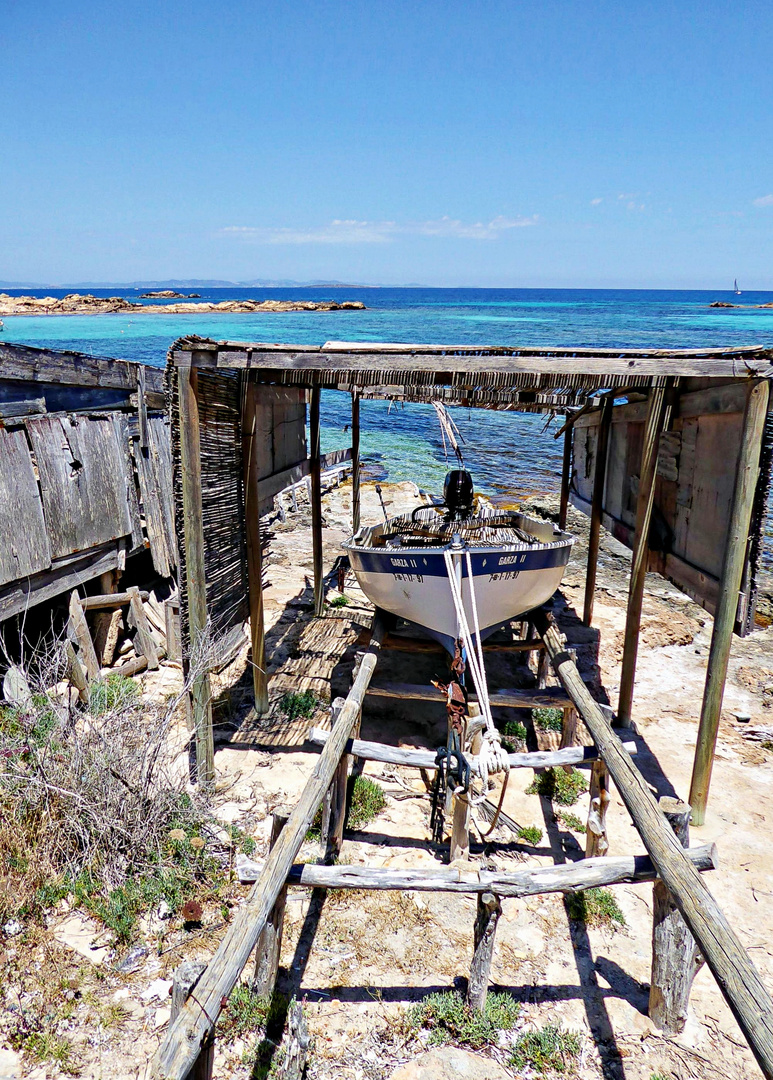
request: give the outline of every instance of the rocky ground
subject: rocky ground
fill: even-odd
[[[647,1019],[653,886],[615,886],[619,916],[580,919],[559,894],[504,902],[496,939],[492,980],[520,1005],[515,1025],[485,1047],[431,1045],[431,1032],[409,1011],[432,992],[464,987],[471,957],[475,900],[454,894],[289,892],[279,988],[303,999],[312,1037],[309,1077],[360,1080],[434,1080],[441,1077],[495,1078],[540,1076],[534,1065],[513,1064],[512,1049],[524,1035],[556,1024],[577,1037],[564,1074],[591,1080],[737,1080],[759,1073],[711,974],[704,967],[694,984],[687,1028],[675,1039],[665,1039]],[[256,858],[265,854],[273,807],[296,801],[317,756],[303,740],[308,723],[326,723],[326,698],[346,685],[348,668],[338,653],[351,652],[369,616],[363,597],[349,579],[346,606],[328,608],[323,620],[311,619],[311,548],[308,507],[303,503],[283,522],[273,520],[266,601],[273,715],[259,722],[247,715],[251,680],[244,656],[215,679],[217,733],[215,813],[223,824],[236,824],[257,842]],[[73,1048],[68,1061],[20,1062],[10,1050],[0,1051],[0,1076],[59,1076],[69,1068],[84,1077],[143,1077],[169,1020],[169,980],[182,958],[210,957],[223,933],[229,906],[240,903],[248,889],[232,881],[216,904],[205,905],[200,927],[188,931],[160,910],[146,916],[132,949],[116,950],[103,930],[66,904],[35,929],[4,928],[5,1007],[22,1011],[44,994]],[[708,883],[769,987],[773,987],[771,858],[766,845],[766,822],[773,809],[772,747],[747,741],[736,713],[770,725],[773,700],[773,630],[762,628],[734,644],[706,825],[693,831],[693,842],[716,841],[722,862]],[[634,716],[639,731],[637,762],[657,793],[687,795],[711,626],[710,617],[666,582],[651,576],[645,604]],[[628,579],[628,552],[608,536],[603,538],[593,629],[580,626],[588,520],[572,510],[569,527],[579,538],[556,605],[557,616],[600,700],[616,701]],[[406,769],[369,763],[365,773],[383,788],[386,808],[360,833],[347,833],[341,860],[378,866],[436,867],[444,854],[429,842],[429,799],[420,777]],[[473,845],[472,861],[505,870],[529,864],[551,865],[581,856],[588,795],[569,808],[527,791],[534,774],[522,769],[511,775],[503,807],[518,824],[541,832],[525,840],[500,827],[490,843]],[[388,708],[371,698],[363,717],[363,737],[433,747],[444,739],[444,709],[428,704]],[[216,1050],[215,1076],[244,1080],[266,1074],[255,1062],[255,1039],[235,998],[224,1015]],[[441,655],[399,652],[380,660],[379,677],[425,683],[445,666]],[[346,484],[325,496],[326,566],[331,566],[350,519],[351,488]],[[607,824],[612,856],[644,850],[618,795],[613,795]],[[278,706],[283,693],[298,687],[313,689],[320,702],[311,720],[289,721]],[[523,661],[491,660],[490,685],[526,685],[534,676]],[[166,665],[142,678],[143,694],[156,701],[179,687],[179,670]],[[383,485],[389,512],[417,505],[413,485]],[[371,485],[365,485],[362,518],[372,522],[381,514]],[[556,731],[530,732],[541,747],[556,746]],[[318,845],[309,840],[300,853],[303,860],[318,858]],[[535,508],[552,513],[550,501]]]
[[[24,296],[12,296],[0,292],[0,317],[19,315],[103,314],[113,313],[154,314],[160,313],[177,314],[277,312],[312,311],[365,310],[365,304],[360,301],[335,301],[237,300],[214,302],[209,301],[157,304],[141,304],[122,297],[98,297],[88,294],[69,294],[63,298]]]

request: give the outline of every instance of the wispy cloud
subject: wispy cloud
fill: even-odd
[[[753,205],[760,207],[765,207],[773,205],[773,194],[770,194],[757,198],[753,200]]]
[[[603,198],[599,197],[598,197],[591,200],[590,203],[591,206],[596,206],[600,205],[603,201]]]
[[[439,219],[401,224],[393,221],[362,221],[354,219],[336,219],[325,225],[309,228],[242,226],[228,226],[220,230],[220,235],[232,237],[255,243],[266,244],[366,244],[390,242],[401,236],[416,236],[494,241],[509,230],[536,225],[539,216],[528,217],[510,218],[499,216],[489,221],[468,223],[445,216]]]

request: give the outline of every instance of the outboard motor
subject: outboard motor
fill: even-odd
[[[462,469],[458,469],[447,472],[444,484],[444,501],[447,511],[446,520],[450,522],[457,521],[462,521],[473,515],[474,491],[472,478],[469,472]]]

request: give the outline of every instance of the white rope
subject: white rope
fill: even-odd
[[[481,714],[486,727],[478,760],[478,765],[483,787],[481,796],[469,799],[472,803],[483,801],[487,790],[489,773],[509,772],[509,758],[501,743],[500,735],[493,722],[483,659],[483,652],[471,560],[469,551],[465,552],[469,583],[475,638],[471,634],[464,606],[460,582],[456,578],[453,552],[446,549],[444,557],[461,638],[467,654],[467,663],[478,698]]]

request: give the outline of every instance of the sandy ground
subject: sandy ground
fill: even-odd
[[[562,896],[505,901],[497,933],[492,980],[522,1003],[519,1029],[559,1022],[583,1034],[583,1052],[571,1075],[609,1080],[745,1078],[760,1075],[712,975],[704,968],[695,979],[687,1028],[677,1039],[664,1039],[648,1020],[652,885],[614,887],[626,926],[613,932],[570,921]],[[401,1023],[407,1007],[431,990],[463,986],[472,953],[475,899],[448,894],[336,893],[327,895],[292,889],[288,902],[280,987],[303,998],[314,1041],[310,1076],[382,1079],[418,1052]],[[216,679],[218,815],[256,836],[260,853],[266,850],[271,811],[278,804],[296,802],[317,755],[303,740],[309,721],[287,723],[275,705],[286,689],[311,686],[322,700],[346,690],[354,647],[369,616],[361,593],[347,580],[348,606],[329,610],[322,620],[311,619],[311,548],[308,507],[303,505],[283,523],[273,521],[266,601],[273,712],[260,722],[248,715],[251,679],[243,658]],[[722,865],[707,881],[768,986],[773,988],[773,893],[766,824],[773,808],[773,754],[744,739],[735,712],[749,713],[754,721],[770,723],[773,682],[772,628],[735,640],[706,825],[692,831],[693,842],[716,841]],[[688,793],[711,625],[710,617],[667,583],[652,577],[645,606],[634,715],[639,732],[637,762],[658,795]],[[102,993],[124,1003],[125,1018],[82,1040],[83,1076],[147,1076],[147,1060],[163,1034],[169,998],[141,998],[158,978],[167,979],[183,953],[207,959],[223,931],[215,929],[170,956],[150,957],[131,975],[117,975],[106,961]],[[603,541],[593,630],[580,626],[587,519],[573,511],[568,528],[580,537],[555,612],[599,698],[616,703],[628,577],[628,553],[608,536]],[[380,866],[438,866],[445,856],[429,843],[429,799],[420,778],[408,770],[369,763],[365,772],[385,787],[387,806],[365,831],[345,837],[342,861]],[[525,792],[534,773],[519,769],[510,778],[503,808],[520,824],[541,827],[544,838],[534,847],[500,828],[493,843],[473,845],[472,862],[506,870],[527,864],[548,865],[581,857],[585,837],[562,824],[549,800]],[[445,739],[443,705],[387,706],[370,698],[363,717],[363,738],[433,747]],[[445,670],[441,654],[387,653],[375,678],[423,683]],[[325,563],[330,567],[349,528],[351,489],[346,484],[325,496]],[[611,855],[639,852],[644,848],[616,793],[607,818]],[[491,654],[490,687],[526,685],[533,676],[524,663]],[[214,1076],[249,1077],[243,1042],[220,1044]],[[413,486],[384,486],[389,511],[417,505]],[[146,694],[168,693],[178,675],[168,668],[143,679]],[[380,517],[373,488],[365,486],[363,521]],[[317,858],[318,846],[307,842],[300,857]],[[587,795],[571,811],[585,821]],[[312,723],[325,724],[327,709],[321,705]],[[539,745],[555,745],[555,733],[543,733]],[[508,1057],[504,1047],[492,1053],[502,1064]]]

